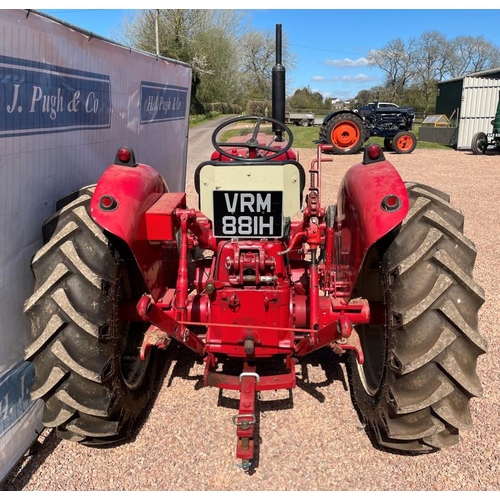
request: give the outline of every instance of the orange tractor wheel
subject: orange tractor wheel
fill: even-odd
[[[355,154],[360,150],[365,140],[365,128],[361,118],[353,114],[347,113],[341,113],[330,120],[326,126],[324,134],[328,142],[332,144],[334,154]]]
[[[414,151],[415,147],[416,149],[417,141],[416,137],[413,133],[405,131],[407,132],[400,132],[396,135],[392,141],[392,146],[394,151],[399,154],[408,154]]]

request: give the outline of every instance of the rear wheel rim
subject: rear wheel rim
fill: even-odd
[[[372,397],[376,395],[382,384],[386,354],[385,339],[384,330],[382,326],[366,326],[360,330],[359,335],[364,355],[364,365],[357,363],[357,366],[361,381],[366,392]]]
[[[143,362],[140,358],[140,351],[144,329],[141,324],[133,323],[126,325],[120,325],[120,369],[123,381],[130,390],[137,390],[142,386],[148,369],[150,356],[148,354]]]
[[[357,144],[360,138],[360,131],[358,127],[352,122],[342,122],[334,127],[331,134],[332,142],[334,145],[341,149],[347,149],[351,148]]]
[[[403,135],[397,139],[397,146],[400,151],[410,151],[413,145],[413,140],[411,136],[407,135]]]
[[[375,324],[359,325],[356,329],[358,333],[364,355],[364,364],[356,363],[361,382],[366,393],[372,397],[376,396],[382,386],[386,359],[386,342],[385,325],[373,323]],[[362,269],[360,275],[363,286],[360,291],[362,296],[366,297],[370,302],[384,304],[381,283],[380,257],[374,248],[372,251],[367,255],[365,264]]]
[[[478,148],[484,153],[486,152],[487,148],[488,145],[486,136],[480,136],[478,139],[477,144]]]
[[[120,320],[118,324],[119,332],[119,356],[120,370],[123,381],[128,388],[133,391],[139,389],[142,385],[145,379],[148,369],[150,359],[149,352],[145,360],[141,360],[140,355],[143,340],[148,324],[141,322],[133,322],[124,320]],[[126,263],[120,267],[119,292],[119,300],[128,300],[132,298],[132,279],[129,268]]]

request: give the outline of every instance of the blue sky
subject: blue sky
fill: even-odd
[[[282,28],[289,38],[291,51],[296,54],[296,64],[294,69],[287,68],[287,93],[292,94],[295,88],[307,87],[328,97],[347,99],[355,96],[359,91],[382,83],[383,75],[379,69],[367,65],[366,58],[370,50],[381,48],[391,40],[400,37],[405,40],[420,36],[424,31],[437,30],[450,39],[460,35],[481,36],[500,47],[500,9],[496,10],[491,0],[481,1],[481,9],[471,10],[447,8],[457,3],[446,0],[439,1],[440,10],[431,8],[436,3],[428,0],[417,2],[422,8],[418,10],[396,10],[384,7],[385,1],[373,2],[357,1],[356,5],[370,7],[350,10],[323,7],[334,7],[337,2],[322,0],[311,2],[313,8],[305,10],[293,9],[265,9],[271,2],[255,0],[250,4],[255,8],[243,10],[251,27],[257,29],[275,31],[276,24],[282,24]],[[130,2],[130,9],[115,10],[98,8],[104,5],[90,1],[84,4],[88,9],[68,9],[58,2],[46,2],[36,8],[65,21],[107,38],[113,39],[123,17],[133,15],[134,2]],[[210,8],[230,8],[234,5],[216,0],[210,3]],[[186,0],[182,3],[184,8],[201,8],[207,5]],[[142,8],[160,7],[154,3],[151,7],[146,3]],[[374,4],[382,8],[373,11]],[[127,2],[121,2],[121,6],[128,7]]]

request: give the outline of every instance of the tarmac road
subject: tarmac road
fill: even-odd
[[[187,161],[186,182],[186,191],[189,192],[191,187],[194,185],[194,174],[197,167],[201,163],[210,159],[210,155],[214,150],[212,143],[212,133],[218,125],[229,118],[228,116],[222,116],[201,123],[191,128],[189,132]]]

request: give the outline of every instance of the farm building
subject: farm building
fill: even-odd
[[[495,116],[500,92],[500,66],[489,70],[470,74],[464,76],[439,83],[436,104],[436,114],[445,116],[458,127],[453,137],[453,145],[459,150],[470,149],[473,135],[477,132],[491,132],[491,123]]]

